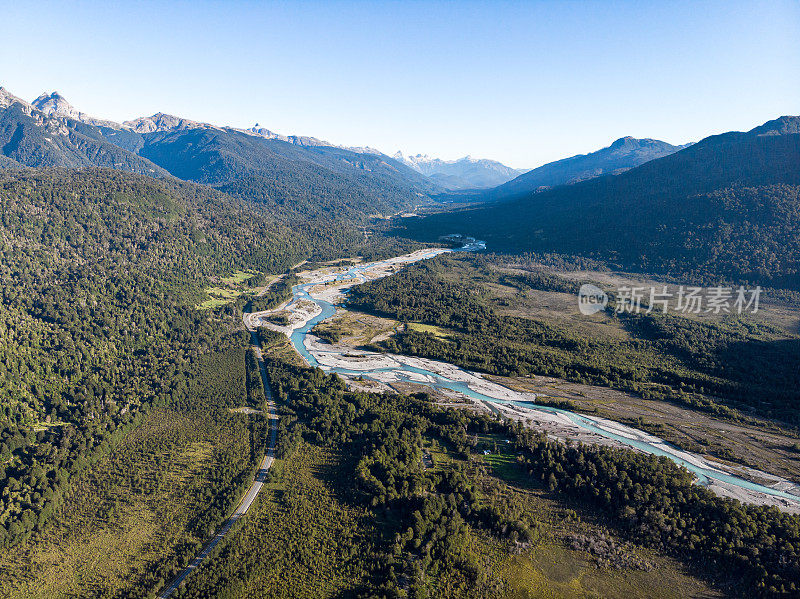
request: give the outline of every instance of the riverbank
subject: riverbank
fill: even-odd
[[[488,410],[519,421],[557,440],[620,447],[667,457],[694,473],[699,482],[719,495],[759,505],[770,505],[791,513],[800,513],[800,487],[789,480],[753,469],[732,467],[673,446],[656,436],[612,420],[579,414],[566,410],[536,404],[537,394],[515,390],[491,380],[478,373],[467,371],[454,365],[423,358],[373,352],[324,342],[310,332],[314,326],[332,317],[348,289],[363,282],[391,275],[404,265],[450,251],[441,249],[423,250],[381,262],[362,264],[347,268],[305,272],[299,275],[304,282],[294,288],[294,300],[282,309],[290,314],[288,326],[280,327],[265,319],[275,311],[253,315],[254,321],[288,335],[295,349],[308,364],[339,375],[363,387],[362,379],[372,381],[371,388],[385,390],[400,385],[416,385],[432,389],[452,399],[467,399],[472,409]],[[317,305],[316,309],[309,309],[309,301]]]

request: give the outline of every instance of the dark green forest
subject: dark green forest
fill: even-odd
[[[143,413],[154,406],[170,404],[183,397],[201,356],[226,347],[232,324],[238,326],[230,305],[215,312],[194,309],[210,277],[242,269],[278,274],[309,255],[325,259],[348,250],[358,253],[364,240],[359,231],[332,227],[317,239],[314,230],[295,231],[243,202],[201,186],[104,170],[29,170],[0,173],[0,390],[4,398],[0,411],[0,544],[18,543],[45,524],[66,493],[71,478],[106,453],[140,422]],[[395,249],[390,242],[383,251]]]
[[[2,505],[0,533],[3,545],[16,543],[44,525],[65,494],[71,478],[108,451],[154,407],[184,398],[202,355],[227,347],[230,328],[212,314],[200,312],[191,307],[205,276],[239,265],[280,269],[293,259],[291,247],[273,248],[267,240],[282,231],[273,225],[251,222],[216,195],[196,187],[161,183],[116,172],[53,171],[6,175],[0,181],[0,217],[2,301],[0,305],[0,387],[5,398],[0,415],[0,454],[2,458]]]

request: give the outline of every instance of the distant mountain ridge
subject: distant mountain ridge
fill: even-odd
[[[250,201],[270,205],[286,217],[303,219],[325,216],[336,218],[362,218],[368,215],[389,215],[417,205],[439,189],[430,180],[407,166],[373,150],[341,148],[314,138],[295,136],[280,136],[262,128],[247,130],[217,126],[163,113],[119,123],[96,118],[76,109],[58,92],[43,94],[30,104],[0,88],[0,168],[53,166],[72,168],[99,166],[119,169],[158,177],[168,175],[212,186]]]
[[[489,188],[497,186],[523,173],[525,169],[516,169],[506,166],[499,162],[487,159],[476,159],[469,156],[454,160],[444,160],[420,154],[407,156],[398,150],[392,157],[433,180],[446,189],[453,190]]]
[[[105,140],[134,154],[141,154],[145,145],[143,136],[160,133],[201,130],[218,132],[222,134],[240,133],[274,141],[280,141],[306,148],[335,148],[359,154],[389,157],[369,146],[351,147],[339,145],[311,136],[285,135],[273,131],[256,123],[252,128],[238,128],[211,124],[161,112],[125,121],[121,123],[95,117],[76,109],[57,91],[42,94],[28,105],[52,118],[64,118],[97,127]],[[467,157],[450,161],[419,155],[406,157],[399,152],[391,158],[426,177],[428,182],[422,186],[432,189],[455,190],[492,188],[512,179],[524,171],[508,167],[496,161]],[[0,161],[1,166],[8,161]],[[350,161],[354,163],[365,161]]]
[[[730,281],[800,289],[800,131],[800,116],[778,118],[746,132],[731,132],[707,137],[696,144],[613,176],[600,177],[570,185],[566,185],[469,210],[431,215],[423,219],[405,219],[410,234],[429,241],[454,232],[486,240],[488,250],[507,253],[548,252],[589,256],[610,261],[624,268],[669,274],[706,283]]]
[[[618,174],[652,160],[677,152],[691,144],[676,146],[662,141],[646,138],[642,140],[628,136],[617,139],[609,146],[588,154],[578,155],[552,162],[531,170],[488,192],[487,199],[502,200],[549,188],[576,183],[600,176]]]
[[[194,129],[215,129],[222,130],[223,128],[159,112],[151,116],[147,117],[141,117],[131,120],[123,122],[122,125],[137,133],[142,134],[153,133],[165,131],[185,130]]]
[[[317,146],[346,149],[358,153],[382,154],[379,150],[366,146],[351,147],[336,144],[310,136],[290,135],[280,134],[258,125],[248,128],[240,128],[215,125],[160,112],[144,117],[140,117],[119,123],[94,117],[76,109],[57,90],[50,93],[43,93],[30,104],[48,116],[69,118],[95,126],[112,129],[116,131],[129,131],[141,134],[179,130],[199,129],[230,130],[250,134],[268,139],[275,139],[298,145],[310,147]]]

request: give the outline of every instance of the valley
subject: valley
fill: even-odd
[[[568,410],[537,404],[543,394],[524,389],[517,383],[514,388],[494,382],[474,372],[465,371],[455,366],[426,359],[367,351],[338,342],[332,345],[313,335],[314,329],[336,315],[336,303],[343,301],[348,290],[355,285],[389,276],[400,266],[441,255],[445,250],[425,250],[394,259],[355,266],[345,271],[330,269],[300,273],[301,283],[295,288],[293,301],[287,303],[285,310],[291,315],[287,326],[276,325],[268,319],[270,312],[255,313],[248,319],[253,326],[262,326],[288,335],[295,349],[310,366],[316,366],[359,383],[364,379],[379,382],[369,390],[390,390],[393,384],[401,384],[433,388],[450,401],[466,401],[469,406],[502,414],[512,420],[518,420],[556,439],[631,448],[648,453],[667,456],[687,468],[718,494],[761,505],[774,505],[793,513],[800,513],[800,484],[755,470],[737,467],[671,447],[653,435],[594,416],[580,416]],[[558,402],[559,396],[547,394],[547,403]],[[736,474],[747,476],[748,480],[738,478]],[[751,480],[766,481],[766,486]],[[433,334],[428,330],[422,329],[423,334]],[[711,420],[711,426],[720,426]]]
[[[31,355],[59,326],[82,345],[76,348],[62,335],[58,348],[60,364],[79,363],[89,343],[115,356],[118,346],[137,347],[113,363],[134,373],[127,394],[119,393],[120,374],[83,367],[69,374],[68,399],[48,409],[43,389],[59,389],[50,365],[27,387],[9,375],[3,381],[19,397],[16,436],[5,435],[13,478],[4,497],[7,547],[0,554],[2,598],[97,596],[122,597],[214,597],[218,588],[239,597],[257,597],[265,587],[282,596],[356,596],[380,589],[470,597],[543,593],[555,596],[664,597],[659,580],[671,579],[675,596],[728,596],[777,584],[790,589],[795,571],[777,556],[791,555],[799,506],[800,444],[792,412],[799,317],[791,291],[768,291],[757,315],[617,315],[612,306],[590,318],[579,313],[575,293],[585,281],[609,290],[626,285],[678,285],[678,280],[612,269],[593,259],[489,254],[483,242],[461,236],[459,249],[390,237],[384,228],[368,240],[353,234],[346,218],[299,228],[259,206],[206,187],[103,170],[56,170],[5,174],[6,281],[29,295],[9,295],[7,331],[34,324],[36,337],[8,336],[4,355]],[[108,311],[106,328],[87,328],[85,316],[92,309]],[[80,457],[84,441],[102,435],[107,440],[87,460]],[[58,466],[35,445],[70,448]],[[58,249],[54,260],[30,259],[45,243]],[[718,532],[718,522],[742,522],[742,532]],[[128,300],[129,320],[113,320]],[[32,415],[36,437],[22,436]],[[128,464],[147,475],[136,477],[117,464]],[[34,264],[41,278],[22,276]],[[64,301],[67,288],[79,303]],[[95,399],[79,394],[87,384]],[[70,280],[66,289],[48,282]]]
[[[800,13],[788,2],[608,5],[597,3],[263,3],[106,5],[12,3],[3,10],[0,97],[0,599],[792,599],[800,595],[800,119],[796,112]]]

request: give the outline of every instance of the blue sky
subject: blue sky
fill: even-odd
[[[258,123],[280,133],[312,135],[345,145],[369,145],[387,152],[426,153],[452,159],[466,154],[497,159],[516,167],[533,167],[554,159],[597,149],[626,134],[681,143],[724,131],[747,129],[782,114],[800,114],[800,1],[636,2],[412,2],[200,2],[25,2],[0,0],[0,85],[29,101],[44,91],[58,90],[76,107],[91,114],[120,121],[161,111],[210,122],[243,127]]]

